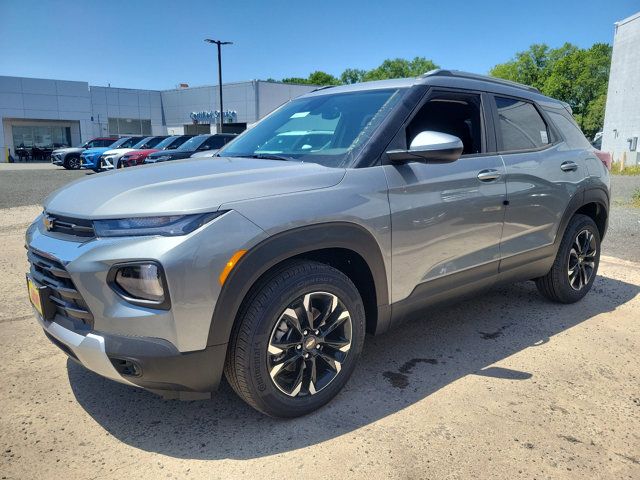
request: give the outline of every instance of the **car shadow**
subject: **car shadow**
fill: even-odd
[[[536,371],[524,372],[491,365],[526,348],[534,348],[553,339],[554,335],[628,302],[640,293],[640,286],[601,276],[596,279],[590,294],[577,304],[561,305],[545,301],[537,292],[532,282],[523,283],[497,288],[479,297],[454,306],[426,311],[423,320],[410,322],[385,335],[367,338],[359,365],[346,387],[330,404],[306,417],[290,420],[273,419],[256,412],[239,399],[225,381],[211,401],[167,401],[147,392],[102,378],[69,360],[67,365],[70,385],[77,400],[90,416],[114,437],[134,447],[179,458],[200,459],[246,459],[272,455],[313,445],[350,432],[402,410],[466,375],[482,375],[504,380],[525,382],[535,377]]]

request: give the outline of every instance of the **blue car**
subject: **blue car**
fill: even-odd
[[[101,167],[100,162],[100,158],[103,153],[109,150],[119,148],[130,148],[145,137],[137,136],[135,137],[126,137],[118,139],[116,142],[107,147],[91,148],[84,151],[81,155],[81,168],[90,169],[96,171],[100,171]]]

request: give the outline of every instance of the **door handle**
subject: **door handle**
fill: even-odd
[[[562,163],[560,167],[562,171],[568,172],[569,171],[575,171],[578,169],[578,165],[575,162],[571,161],[566,161]]]
[[[498,170],[492,169],[486,169],[488,170],[483,170],[478,173],[477,176],[478,180],[482,181],[483,182],[491,182],[496,180],[500,178],[500,174]]]

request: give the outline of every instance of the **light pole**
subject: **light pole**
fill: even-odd
[[[222,85],[222,74],[221,51],[221,45],[229,45],[234,42],[228,42],[217,40],[209,39],[205,39],[205,43],[215,44],[217,45],[218,63],[219,94],[220,116],[220,129],[219,133],[222,133],[222,128],[224,120],[223,100]]]

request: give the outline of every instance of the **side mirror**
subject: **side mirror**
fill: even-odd
[[[418,161],[426,163],[448,163],[453,162],[459,159],[463,150],[463,143],[458,137],[445,133],[433,131],[422,131],[413,140],[408,150],[391,150],[386,152],[390,160],[395,163],[399,163],[413,161]]]

